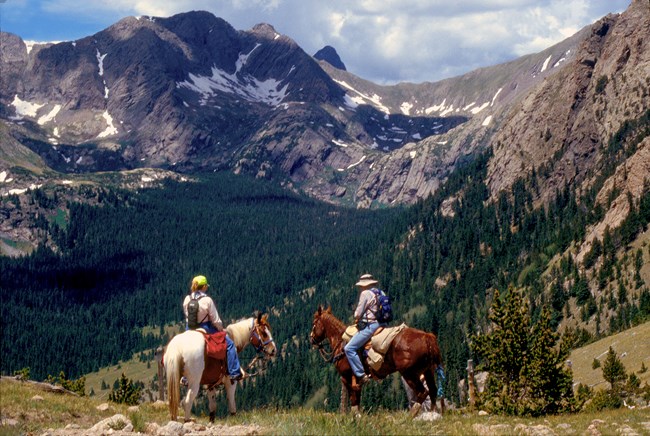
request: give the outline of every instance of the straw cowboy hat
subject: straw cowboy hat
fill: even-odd
[[[354,285],[357,286],[362,287],[379,284],[378,283],[378,281],[374,279],[372,275],[370,274],[365,274],[360,277],[359,281]]]

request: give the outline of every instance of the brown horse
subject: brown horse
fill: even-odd
[[[437,367],[441,365],[441,358],[436,335],[412,328],[405,328],[396,336],[385,355],[383,365],[376,371],[369,367],[366,361],[362,359],[366,373],[370,373],[374,379],[382,379],[395,372],[400,372],[407,384],[417,393],[416,402],[411,410],[412,416],[417,416],[428,394],[435,410],[437,388],[434,374]],[[314,315],[310,337],[312,344],[322,350],[322,342],[327,338],[331,348],[332,356],[328,360],[333,362],[348,393],[353,411],[358,414],[361,396],[361,389],[357,384],[351,368],[343,350],[344,346],[342,336],[347,326],[331,313],[331,308],[325,310],[320,306]],[[428,392],[421,379],[422,375],[430,390]],[[444,413],[444,400],[441,405],[441,413]]]

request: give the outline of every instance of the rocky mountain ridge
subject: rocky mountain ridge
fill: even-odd
[[[224,21],[206,12],[191,12],[167,18],[129,17],[92,36],[74,41],[28,47],[17,35],[1,34],[3,76],[0,82],[0,116],[12,139],[40,155],[56,171],[72,173],[152,167],[184,172],[223,169],[283,180],[317,198],[365,207],[377,204],[410,203],[435,191],[454,167],[488,144],[491,135],[510,106],[533,85],[568,64],[587,30],[541,53],[437,83],[378,86],[309,56],[292,40],[263,23],[248,31],[237,31]],[[5,194],[12,187],[0,184]]]
[[[436,191],[454,170],[490,147],[493,151],[488,180],[493,199],[522,177],[533,178],[538,191],[536,203],[542,205],[567,185],[586,193],[601,175],[609,140],[650,108],[649,3],[635,0],[625,13],[607,16],[568,39],[541,52],[436,83],[377,85],[331,65],[339,55],[327,50],[316,58],[307,55],[295,42],[266,23],[241,32],[208,12],[190,12],[167,18],[129,17],[90,37],[54,44],[28,45],[18,36],[0,32],[0,194],[6,195],[49,184],[83,183],[91,173],[100,178],[105,171],[146,169],[144,175],[126,177],[123,185],[142,185],[167,176],[179,178],[200,171],[227,170],[273,180],[322,200],[361,207],[412,203]],[[607,226],[614,227],[627,215],[627,193],[638,199],[648,170],[648,140],[643,138],[597,194],[608,213],[586,240],[581,256]],[[604,203],[616,191],[616,201]]]

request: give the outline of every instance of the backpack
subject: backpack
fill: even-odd
[[[380,290],[373,288],[372,291],[375,295],[377,299],[378,311],[376,315],[377,319],[380,323],[387,323],[393,320],[393,316],[391,302],[390,297]]]
[[[199,308],[199,300],[206,295],[202,295],[197,298],[192,298],[188,304],[187,308],[188,318],[188,328],[195,331],[199,326],[198,316]]]

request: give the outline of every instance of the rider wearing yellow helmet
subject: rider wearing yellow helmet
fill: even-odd
[[[200,275],[193,278],[190,288],[190,292],[185,298],[183,304],[183,309],[186,320],[186,330],[193,328],[202,328],[209,334],[224,330],[222,321],[217,311],[216,305],[210,296],[206,295],[209,285],[206,276]],[[242,379],[243,375],[234,342],[226,335],[227,349],[227,363],[229,375],[233,382]],[[189,318],[190,304],[194,300],[198,305],[198,310],[195,316],[198,321],[197,326],[192,325]]]

